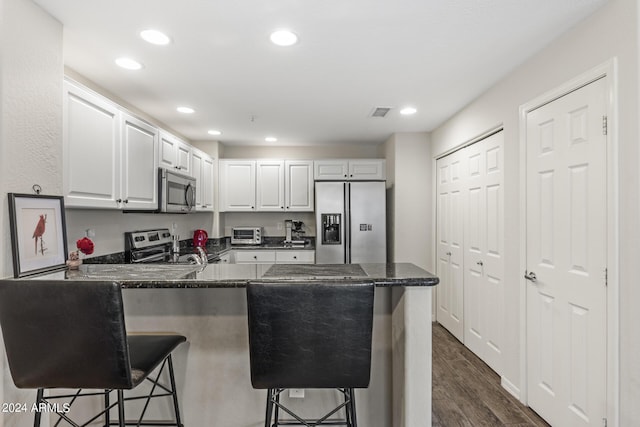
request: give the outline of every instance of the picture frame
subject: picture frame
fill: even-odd
[[[8,193],[9,211],[14,273],[15,278],[22,277],[65,268],[68,254],[64,200],[62,196],[39,195],[12,193]]]

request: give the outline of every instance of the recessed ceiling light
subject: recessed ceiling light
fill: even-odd
[[[195,111],[193,108],[185,106],[179,106],[178,108],[177,106],[177,111],[181,113],[187,114],[191,114],[195,112]]]
[[[277,138],[272,136],[269,136],[265,138],[265,141],[268,142],[277,142]]]
[[[222,134],[222,132],[218,130],[210,130],[209,129],[208,134],[211,135],[217,136]]]
[[[130,58],[122,57],[115,60],[115,63],[119,66],[126,69],[131,70],[139,70],[142,68],[142,64]]]
[[[146,41],[153,44],[158,45],[166,45],[170,43],[171,39],[165,34],[159,31],[151,29],[147,29],[140,32],[140,36]]]
[[[400,110],[400,114],[405,115],[412,115],[416,113],[417,111],[417,109],[413,107],[406,107]]]
[[[289,30],[283,30],[277,30],[271,33],[270,38],[273,43],[279,46],[290,46],[295,44],[298,40],[297,35]]]

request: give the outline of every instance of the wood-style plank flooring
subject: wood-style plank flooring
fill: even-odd
[[[501,387],[499,376],[440,325],[434,322],[433,327],[433,375],[432,426],[443,427],[452,427],[463,426],[467,427],[486,426],[496,427],[500,426],[519,427],[548,427],[548,424],[529,408],[523,405]]]

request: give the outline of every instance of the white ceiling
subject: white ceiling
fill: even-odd
[[[64,24],[64,59],[67,66],[192,140],[218,140],[226,144],[268,145],[263,138],[270,134],[280,139],[274,145],[379,144],[393,133],[432,130],[549,42],[604,4],[605,0],[175,0],[33,0]],[[299,43],[287,49],[270,44],[270,31],[285,27],[299,34]],[[162,30],[174,40],[163,48],[145,43],[137,34],[147,27]],[[125,71],[114,64],[115,57],[132,56],[145,65],[141,71]],[[385,118],[372,118],[368,116],[376,105],[395,107]],[[416,107],[419,113],[408,117],[399,115],[399,108],[409,105]],[[189,105],[197,111],[191,115],[182,115],[174,109],[179,105]],[[219,129],[224,133],[217,138],[206,134],[208,129]]]

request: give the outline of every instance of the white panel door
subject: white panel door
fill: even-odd
[[[285,162],[285,209],[288,211],[302,211],[313,212],[314,208],[314,198],[313,161],[299,160],[289,160]]]
[[[284,182],[284,162],[276,160],[258,160],[256,163],[256,211],[276,211],[280,212],[284,211],[284,205],[285,201],[284,190],[285,187]]]
[[[464,240],[464,344],[497,372],[502,373],[504,305],[504,195],[503,132],[498,132],[466,148],[463,152],[465,159],[466,214]]]
[[[121,196],[124,209],[130,210],[141,209],[139,210],[157,209],[158,205],[158,130],[152,126],[128,114],[123,113],[122,136],[122,191]]]
[[[256,201],[256,162],[253,160],[219,160],[220,173],[219,180],[220,211],[255,211]]]
[[[120,187],[120,113],[114,104],[91,92],[66,81],[64,87],[63,162],[64,166],[63,183],[66,207],[89,207],[119,209]]]
[[[463,303],[464,299],[463,278],[463,246],[464,228],[463,173],[464,169],[462,152],[459,151],[437,160],[437,273],[441,283],[436,287],[437,299],[436,320],[459,340],[463,342],[463,324],[464,318]]]
[[[606,229],[606,170],[607,142],[602,130],[603,117],[606,113],[605,79],[601,79],[528,113],[526,122],[527,130],[527,219],[526,224],[527,278],[527,392],[529,405],[554,426],[601,426],[606,413],[606,284],[605,280],[607,236]]]

